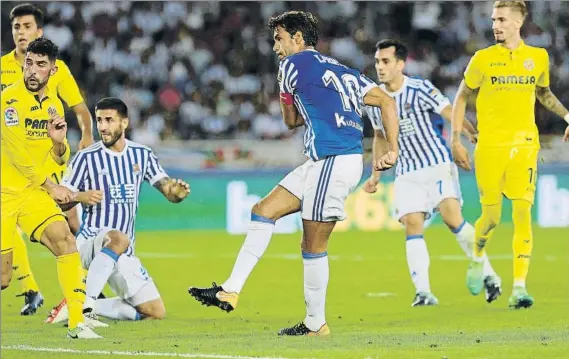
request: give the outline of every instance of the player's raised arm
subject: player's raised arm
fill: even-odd
[[[90,112],[83,98],[76,82],[68,67],[61,61],[58,64],[58,70],[64,74],[64,79],[59,84],[57,89],[58,93],[68,106],[72,108],[77,118],[78,124],[81,130],[82,135],[79,144],[79,149],[86,148],[94,143],[93,134],[93,120]]]
[[[279,66],[278,79],[280,95],[280,104],[284,122],[289,129],[293,129],[304,125],[304,120],[298,111],[294,103],[294,93],[299,77],[298,75],[299,71],[297,66],[290,59],[284,59]]]
[[[60,166],[64,165],[69,160],[70,152],[66,138],[67,130],[67,125],[64,118],[60,116],[54,107],[50,107],[48,110],[50,117],[47,128],[48,134],[52,141],[52,148],[49,153],[52,159]]]

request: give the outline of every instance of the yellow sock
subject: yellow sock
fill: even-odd
[[[529,268],[533,245],[533,240],[531,222],[531,209],[532,205],[528,202],[523,200],[513,200],[512,207],[513,205],[512,217],[514,225],[513,248],[514,259],[513,262],[513,271],[514,287],[525,287],[525,283]]]
[[[14,276],[20,283],[22,289],[22,293],[26,293],[31,290],[32,291],[38,292],[39,288],[31,269],[29,260],[27,247],[21,234],[17,231],[14,238],[13,261]]]
[[[79,252],[69,254],[56,257],[57,265],[58,279],[67,302],[69,317],[68,325],[70,329],[74,329],[79,322],[84,322],[83,313],[83,306],[85,299],[85,285],[82,280],[83,274],[81,267],[81,262]]]
[[[473,259],[481,258],[485,253],[487,242],[490,240],[495,228],[500,221],[501,213],[501,204],[497,204],[495,205],[483,205],[482,210],[482,214],[475,224],[475,241],[473,251]]]

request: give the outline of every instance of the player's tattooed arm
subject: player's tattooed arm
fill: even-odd
[[[567,119],[569,112],[567,108],[563,105],[551,90],[550,87],[539,87],[539,85],[536,89],[536,96],[540,102],[546,109],[555,114],[556,114],[562,118]]]
[[[184,181],[180,179],[174,179],[167,177],[165,177],[156,182],[153,186],[161,192],[167,200],[173,203],[178,203],[185,199],[190,192],[189,184]]]

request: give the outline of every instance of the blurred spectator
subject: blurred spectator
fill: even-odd
[[[321,36],[318,50],[336,57],[343,62],[375,76],[373,69],[374,44],[382,37],[398,37],[411,47],[406,73],[429,78],[452,100],[469,59],[475,51],[493,43],[491,24],[492,2],[353,2],[116,2],[62,2],[36,3],[46,14],[45,35],[57,43],[91,107],[103,96],[120,96],[129,106],[133,138],[152,145],[173,138],[185,139],[206,138],[257,138],[268,139],[295,136],[302,131],[290,132],[282,122],[278,102],[276,78],[278,62],[272,51],[273,40],[266,26],[268,17],[289,9],[309,10],[315,13],[320,21]],[[547,48],[550,55],[552,87],[564,103],[569,103],[569,7],[559,1],[530,1],[530,19],[523,29],[526,43]],[[8,14],[18,2],[2,2],[2,54],[13,49]],[[541,133],[561,133],[564,124],[538,106],[537,120]],[[76,122],[70,120],[70,133],[74,134]]]

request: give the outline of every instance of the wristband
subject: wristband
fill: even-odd
[[[280,93],[280,100],[282,104],[289,105],[293,105],[294,103],[294,101],[292,95],[287,93]]]

